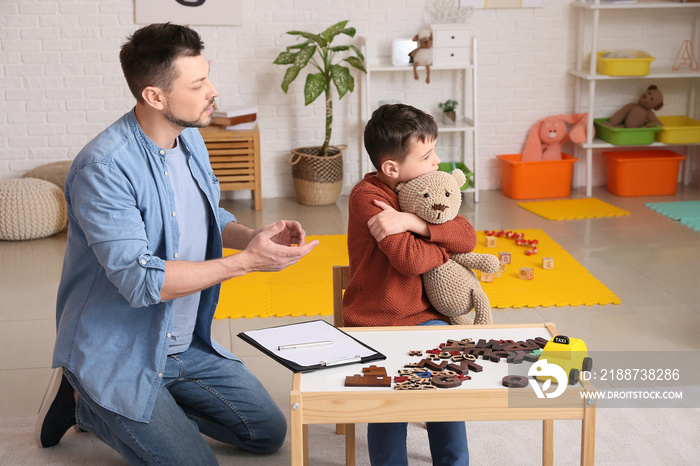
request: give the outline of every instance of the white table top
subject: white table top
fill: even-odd
[[[369,331],[352,331],[351,327],[345,329],[349,334],[385,355],[388,359],[361,364],[353,364],[314,371],[302,374],[300,388],[302,392],[318,392],[358,390],[362,391],[377,390],[394,391],[393,387],[344,387],[345,377],[362,373],[362,368],[374,365],[386,368],[387,375],[393,377],[399,375],[398,370],[408,363],[417,362],[426,357],[426,350],[437,348],[442,343],[446,343],[448,339],[457,340],[472,338],[475,343],[480,339],[490,339],[522,341],[539,337],[549,340],[551,336],[546,327],[522,328],[475,329],[461,329],[450,326],[436,326],[427,328],[422,326],[415,330]],[[526,375],[531,363],[510,364],[503,360],[496,363],[478,358],[476,362],[483,367],[483,371],[478,373],[470,371],[471,380],[466,381],[459,387],[450,390],[503,388],[502,378],[507,375]],[[423,350],[423,357],[409,356],[409,350]]]

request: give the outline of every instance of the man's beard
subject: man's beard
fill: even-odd
[[[177,117],[172,113],[170,109],[167,109],[164,115],[166,119],[175,125],[186,128],[201,128],[209,126],[211,122],[211,115],[208,115],[209,118],[202,118],[204,114],[199,119],[195,120],[187,120],[181,119]],[[212,102],[208,104],[204,111],[210,107],[214,103]]]

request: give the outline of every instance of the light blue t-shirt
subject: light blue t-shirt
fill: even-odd
[[[165,150],[165,161],[167,173],[167,177],[170,181],[174,194],[174,203],[179,235],[179,247],[177,260],[193,261],[198,262],[206,259],[209,218],[209,213],[206,199],[196,183],[188,166],[187,158],[179,137],[175,148]],[[189,347],[196,322],[201,291],[173,300],[174,320],[168,354],[174,354],[183,352]]]

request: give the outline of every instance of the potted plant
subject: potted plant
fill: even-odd
[[[439,108],[443,110],[443,123],[448,124],[455,124],[456,120],[456,109],[459,103],[455,100],[449,99],[444,102],[440,102],[438,105]]]
[[[281,84],[283,91],[287,94],[289,86],[306,66],[314,68],[306,77],[304,88],[305,105],[312,104],[322,93],[325,98],[325,139],[321,146],[293,149],[290,157],[297,200],[302,204],[313,205],[325,205],[335,203],[342,189],[342,147],[330,146],[333,117],[333,86],[337,90],[339,99],[354,90],[354,80],[346,64],[365,72],[364,57],[358,48],[353,45],[333,45],[336,38],[341,34],[351,37],[355,36],[356,28],[346,27],[348,21],[342,21],[317,34],[301,31],[290,31],[285,34],[302,37],[303,42],[290,46],[280,53],[273,63],[280,65],[289,65]]]

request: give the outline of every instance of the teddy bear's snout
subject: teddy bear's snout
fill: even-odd
[[[440,212],[444,212],[448,207],[447,205],[439,204],[433,204],[432,207],[433,210],[439,210]]]
[[[551,139],[555,139],[557,136],[557,131],[555,130],[550,130],[549,133],[549,138]]]

